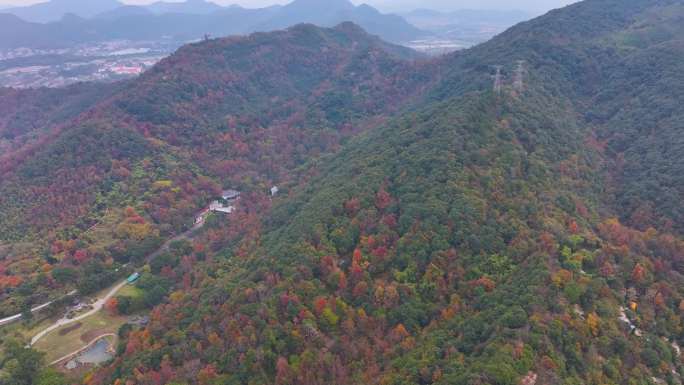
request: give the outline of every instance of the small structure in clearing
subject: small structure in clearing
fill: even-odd
[[[134,283],[136,281],[140,278],[140,274],[137,272],[136,272],[132,274],[127,278],[127,283],[130,284]]]
[[[199,225],[203,224],[206,219],[207,215],[212,212],[217,212],[227,214],[232,214],[235,210],[235,204],[240,196],[240,192],[236,190],[224,190],[220,198],[213,201],[209,204],[209,207],[198,214],[195,220],[195,224]]]
[[[214,201],[210,204],[209,211],[226,213],[229,214],[235,210],[234,203],[238,200],[240,196],[240,192],[235,190],[224,190],[221,196],[221,198]]]

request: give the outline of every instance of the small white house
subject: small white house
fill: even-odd
[[[279,188],[277,186],[273,186],[270,191],[271,192],[271,196],[276,196],[278,194],[279,190]]]

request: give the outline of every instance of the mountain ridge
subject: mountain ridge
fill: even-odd
[[[443,73],[423,102],[375,129],[359,134],[337,152],[322,159],[304,183],[287,183],[288,196],[278,200],[257,234],[235,241],[208,266],[221,266],[224,270],[162,305],[158,321],[145,330],[166,330],[165,337],[154,339],[170,357],[158,367],[147,367],[151,377],[163,371],[187,379],[215,364],[217,381],[239,381],[242,377],[258,383],[311,384],[337,381],[341,383],[514,384],[524,383],[619,384],[636,379],[646,381],[675,379],[682,366],[672,345],[682,337],[675,324],[664,325],[657,317],[678,312],[682,296],[680,271],[682,240],[665,226],[642,231],[629,228],[616,219],[623,209],[612,201],[610,188],[612,154],[603,150],[601,131],[586,122],[591,107],[599,110],[606,105],[594,98],[605,88],[621,87],[620,75],[606,76],[648,46],[627,49],[605,41],[632,29],[657,5],[670,5],[676,2],[590,0],[520,25],[481,46],[440,59]],[[181,321],[216,334],[206,346],[223,357],[247,357],[239,352],[263,351],[255,371],[230,359],[213,361],[209,353],[194,369],[171,358],[180,353],[173,336],[178,326],[169,318],[190,305],[194,310]],[[124,373],[154,355],[140,347],[149,341],[143,331],[130,333],[123,366],[116,364],[98,373],[103,380],[131,378]],[[525,60],[522,85],[515,81],[518,60]],[[501,65],[503,85],[493,88],[497,65]],[[660,24],[677,25],[672,11]],[[185,358],[201,353],[189,343],[181,349],[196,349]],[[620,73],[634,82],[634,70]]]
[[[676,0],[587,0],[518,25],[482,45],[435,59],[410,62],[388,53],[386,45],[351,23],[328,29],[303,24],[278,32],[209,40],[188,45],[80,116],[9,171],[0,183],[3,239],[37,233],[50,244],[34,254],[46,253],[57,268],[80,270],[83,260],[106,272],[144,254],[144,248],[189,223],[188,213],[227,186],[243,191],[234,216],[210,218],[198,237],[174,248],[144,271],[138,287],[149,301],[135,311],[154,305],[148,325],[121,329],[116,358],[87,378],[90,385],[133,382],[142,385],[175,382],[194,384],[405,384],[468,385],[681,383],[684,297],[684,244],[677,198],[683,193],[681,65],[684,7]],[[15,275],[27,264],[18,245],[14,263],[3,269]],[[22,222],[21,210],[37,216],[35,222]],[[98,238],[87,230],[96,223]],[[61,176],[71,183],[54,185]]]
[[[35,20],[47,21],[43,19],[26,18],[29,22],[22,23],[22,27],[26,32],[17,36],[6,34],[4,39],[0,38],[0,48],[12,49],[21,47],[36,48],[62,48],[84,43],[121,39],[141,41],[171,37],[179,41],[190,41],[202,38],[207,34],[215,37],[281,29],[300,23],[307,22],[326,27],[332,27],[344,21],[352,21],[360,24],[373,33],[382,36],[385,40],[396,42],[411,40],[426,34],[405,21],[400,16],[383,14],[369,6],[356,7],[348,1],[341,0],[336,7],[316,1],[312,2],[316,7],[301,0],[296,0],[285,6],[278,6],[255,9],[246,9],[238,6],[224,7],[202,0],[196,0],[201,6],[189,2],[175,3],[156,2],[148,6],[124,6],[120,4],[110,7],[101,6],[99,12],[88,12],[88,7],[64,7],[60,13],[51,9],[60,5],[52,2],[20,9],[4,9],[1,13],[11,13],[20,16],[32,9],[50,8],[49,13],[58,16],[44,24],[30,22]],[[65,14],[73,14],[88,20],[76,23],[64,18]]]
[[[2,9],[2,13],[11,13],[21,18],[30,22],[46,23],[59,20],[64,14],[69,13],[77,14],[82,17],[91,17],[103,12],[112,10],[124,5],[117,0],[94,0],[90,1],[76,0],[49,0],[49,1],[21,7],[7,8]]]

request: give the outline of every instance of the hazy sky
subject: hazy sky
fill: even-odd
[[[384,11],[396,11],[420,8],[430,8],[444,10],[452,10],[468,8],[471,9],[521,9],[537,13],[543,12],[575,2],[575,0],[517,0],[513,2],[510,0],[352,0],[355,4],[367,3],[376,7]],[[239,4],[246,7],[260,7],[277,3],[283,4],[292,0],[216,0],[215,2],[223,5],[234,4]],[[46,1],[44,0],[0,0],[0,6],[19,5],[26,5]],[[155,0],[123,0],[123,2],[130,4],[143,4],[152,2]]]

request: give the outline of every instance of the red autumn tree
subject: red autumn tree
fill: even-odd
[[[291,375],[291,370],[289,365],[287,361],[284,357],[279,357],[276,364],[276,377],[275,381],[277,385],[285,384],[289,383],[290,373]]]
[[[380,189],[376,195],[375,203],[376,207],[380,210],[384,210],[385,209],[390,205],[392,200],[390,194],[383,188]]]
[[[358,198],[352,198],[344,203],[344,207],[347,214],[351,217],[355,216],[358,212],[360,210],[361,206],[360,202]]]
[[[113,316],[118,314],[118,300],[115,298],[110,298],[104,305],[105,308],[108,313]]]

